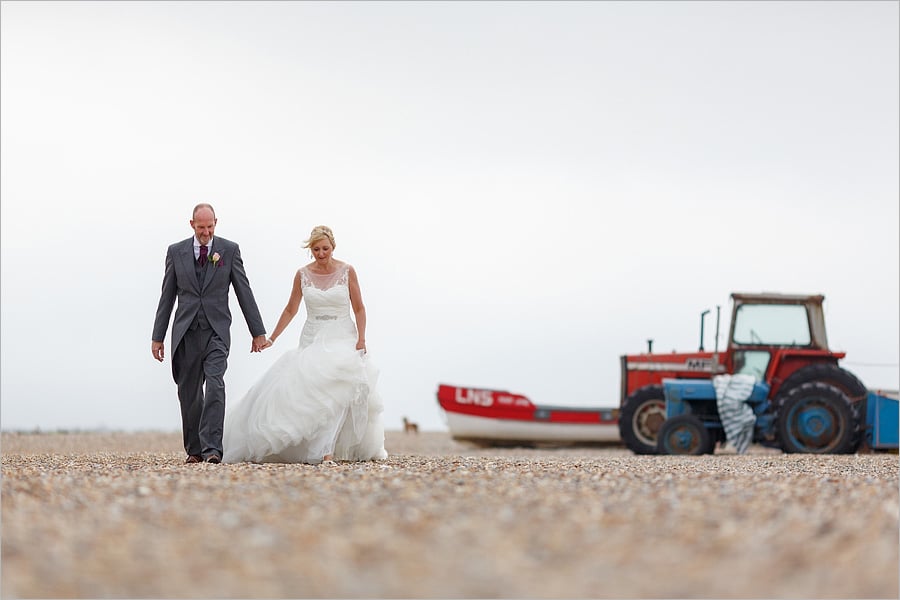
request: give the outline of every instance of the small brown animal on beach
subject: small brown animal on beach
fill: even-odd
[[[418,426],[416,423],[409,421],[405,416],[403,418],[404,429],[405,433],[418,433]]]

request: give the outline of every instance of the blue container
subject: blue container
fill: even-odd
[[[898,409],[900,402],[896,399],[881,395],[870,391],[867,398],[866,417],[867,432],[869,445],[873,448],[880,449],[898,449],[898,433],[900,433],[900,415]]]

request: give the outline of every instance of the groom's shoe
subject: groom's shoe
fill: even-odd
[[[202,462],[202,457],[198,455],[189,455],[185,461],[185,464],[189,464],[198,463]]]
[[[205,458],[205,462],[210,463],[217,464],[221,463],[221,457],[220,457],[216,454],[211,454]]]

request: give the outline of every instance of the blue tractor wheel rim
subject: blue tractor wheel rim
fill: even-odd
[[[846,426],[841,416],[827,403],[817,398],[810,398],[800,402],[791,409],[788,415],[788,433],[793,443],[799,447],[815,450],[820,450],[828,446],[838,439],[841,428]]]
[[[666,437],[666,443],[669,449],[679,451],[672,453],[680,454],[687,453],[696,450],[701,444],[700,436],[694,427],[687,425],[682,425],[670,431]]]

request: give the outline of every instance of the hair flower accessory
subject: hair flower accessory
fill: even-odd
[[[218,252],[216,252],[209,258],[212,262],[214,267],[219,267],[218,263],[221,257],[220,256]]]

